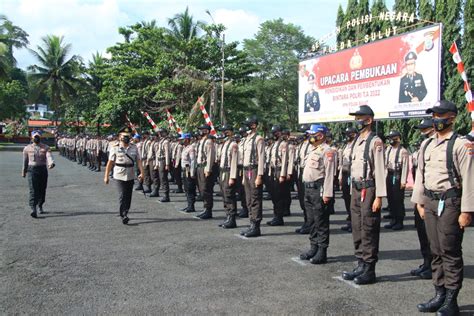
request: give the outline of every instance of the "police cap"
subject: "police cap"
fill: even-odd
[[[349,113],[349,115],[354,116],[361,116],[363,115],[374,116],[374,113],[370,106],[366,105],[361,105],[354,111]]]
[[[208,125],[206,124],[204,124],[200,126],[199,125],[198,130],[203,130],[205,129],[210,131],[211,129],[212,128]]]
[[[253,115],[255,116],[247,117],[244,123],[248,126],[252,125],[253,124],[258,124],[258,120],[257,116]]]
[[[458,110],[456,106],[453,102],[445,100],[440,100],[442,101],[437,102],[433,107],[426,110],[427,115],[428,114],[435,113],[442,114],[446,113],[451,112],[455,113],[457,116]]]
[[[405,56],[405,60],[404,58],[405,62],[406,62],[410,60],[417,60],[417,54],[414,52],[410,52]]]
[[[391,131],[390,131],[387,137],[389,138],[400,137],[401,137],[401,133],[399,131],[393,130]]]
[[[346,135],[357,134],[357,130],[353,127],[348,127],[347,129],[346,127],[345,133]]]
[[[132,132],[131,128],[130,128],[127,126],[125,126],[118,130],[117,134],[131,134]]]
[[[416,126],[414,127],[417,129],[424,129],[433,127],[433,122],[431,118],[425,118]]]
[[[271,129],[271,133],[283,132],[282,131],[282,127],[279,125],[273,125]]]

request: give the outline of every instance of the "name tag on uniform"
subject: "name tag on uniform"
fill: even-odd
[[[392,179],[392,184],[395,185],[396,183],[396,176],[393,176]]]
[[[350,175],[347,179],[347,185],[350,186],[351,182],[351,177]]]
[[[441,216],[442,212],[443,213],[445,206],[445,201],[443,200],[439,200],[437,214],[438,212],[438,216]]]

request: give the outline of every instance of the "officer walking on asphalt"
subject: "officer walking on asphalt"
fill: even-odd
[[[382,203],[382,198],[386,196],[385,167],[383,142],[371,131],[374,123],[374,112],[368,105],[362,105],[355,111],[349,114],[355,117],[356,125],[359,135],[354,146],[351,169],[352,186],[351,197],[351,211],[352,231],[355,253],[358,263],[357,267],[351,272],[344,272],[342,276],[344,280],[352,280],[357,284],[367,284],[376,282],[375,266],[378,259],[380,232],[380,224],[381,220],[380,211]]]
[[[474,155],[471,142],[453,132],[453,127],[458,111],[456,105],[449,101],[444,100],[439,102],[433,107],[427,110],[427,114],[432,114],[434,128],[436,133],[424,141],[421,146],[412,200],[416,204],[421,217],[424,218],[432,256],[432,279],[435,289],[435,296],[428,301],[417,306],[420,312],[437,312],[437,315],[455,315],[459,314],[457,298],[463,282],[463,270],[462,243],[464,228],[470,225],[474,208]]]
[[[134,167],[137,163],[139,170],[138,180],[142,182],[143,168],[141,161],[141,157],[136,145],[130,143],[131,139],[131,128],[125,127],[119,130],[119,143],[111,147],[104,177],[104,183],[109,184],[109,175],[112,168],[113,168],[113,177],[117,183],[119,194],[119,213],[122,219],[122,224],[128,224],[129,220],[128,213],[130,209],[134,182],[135,176],[134,171]]]
[[[41,131],[33,131],[31,135],[32,141],[33,143],[26,146],[23,151],[23,162],[22,177],[26,177],[28,173],[29,195],[29,204],[32,210],[30,215],[34,218],[37,218],[37,214],[38,208],[40,214],[44,213],[43,208],[43,204],[45,203],[48,175],[48,168],[50,169],[54,168],[55,164],[49,147],[45,144],[41,143]]]
[[[307,131],[309,135],[309,141],[312,146],[307,158],[303,172],[303,181],[305,188],[305,207],[307,212],[307,216],[311,218],[313,223],[310,229],[310,250],[300,255],[301,260],[309,260],[314,264],[322,264],[327,262],[327,248],[329,245],[329,224],[330,210],[328,206],[333,195],[335,167],[334,161],[335,157],[333,149],[326,143],[325,137],[329,131],[328,128],[322,125],[311,125],[311,129]]]

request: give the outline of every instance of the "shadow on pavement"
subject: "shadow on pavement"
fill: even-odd
[[[474,279],[474,265],[464,265],[464,278],[469,279]],[[473,314],[474,316],[474,313]]]
[[[82,212],[76,211],[78,212],[69,212],[71,213],[63,212],[45,212],[44,214],[49,216],[44,216],[44,218],[66,217],[82,216],[91,215],[118,215],[118,212],[98,212],[88,211]],[[140,212],[132,212],[135,213],[148,213],[143,211],[142,212],[138,211]],[[56,214],[54,215],[48,215],[50,214]]]
[[[474,305],[471,304],[471,305],[460,306],[460,315],[474,315]]]
[[[134,220],[136,219],[130,218],[130,223],[129,221],[128,226],[137,226],[145,224],[157,223],[170,222],[183,222],[190,221],[194,222],[201,221],[200,219],[197,219],[193,217],[191,218],[183,218],[173,219],[153,218],[137,218],[138,221]]]

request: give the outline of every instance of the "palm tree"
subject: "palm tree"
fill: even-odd
[[[77,91],[75,86],[84,84],[79,76],[81,60],[79,56],[74,55],[68,59],[71,48],[71,44],[63,44],[63,36],[59,37],[54,35],[49,35],[42,38],[43,47],[37,45],[37,51],[31,50],[31,53],[35,56],[38,61],[39,65],[33,65],[27,68],[31,71],[30,76],[35,84],[35,95],[39,95],[42,91],[47,91],[50,97],[51,106],[55,113],[56,122],[58,120],[62,105],[64,100],[75,96]]]
[[[16,66],[16,61],[13,55],[13,48],[21,48],[25,47],[28,43],[28,34],[23,30],[19,27],[15,26],[11,21],[9,21],[5,15],[0,15],[0,78],[8,78],[11,69]]]
[[[189,10],[188,6],[183,13],[176,14],[173,18],[168,19],[168,24],[170,28],[168,33],[177,40],[187,42],[191,41],[193,38],[197,37],[202,30],[206,22],[198,21],[194,21],[193,16],[189,14]]]

